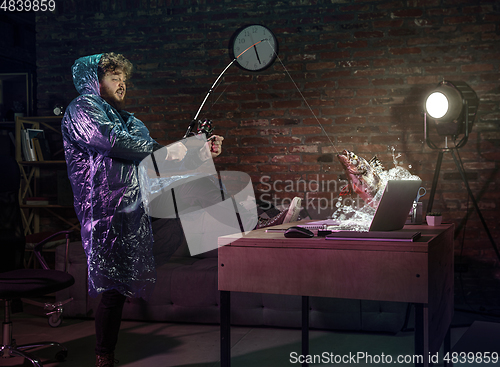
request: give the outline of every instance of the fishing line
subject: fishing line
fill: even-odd
[[[311,113],[320,127],[322,131],[327,138],[337,154],[339,153],[335,145],[318,118],[309,104],[298,86],[285,66],[281,59],[268,39],[263,39],[248,47],[232,60],[223,70],[212,85],[200,106],[188,129],[188,133],[192,129],[199,115],[209,96],[211,95],[220,79],[230,66],[243,54],[258,44],[262,42],[267,41],[267,42],[279,61],[281,65],[290,79],[303,100]],[[211,105],[213,106],[217,101],[220,97]],[[227,89],[227,86],[223,92]]]
[[[303,99],[309,110],[316,120],[316,121],[326,136],[337,154],[339,153],[335,145],[315,114],[311,107],[307,101],[296,83],[286,68],[278,54],[277,54],[269,41],[270,40],[265,39],[268,43],[271,48],[288,76]]]
[[[220,99],[227,89],[232,83],[228,83],[224,89],[217,98],[212,104],[211,107],[213,107],[218,101]],[[217,89],[218,85],[214,90],[214,92],[216,88]]]

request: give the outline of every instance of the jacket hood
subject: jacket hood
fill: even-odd
[[[98,76],[97,71],[99,62],[103,54],[97,54],[95,55],[82,57],[76,60],[72,67],[72,71],[73,81],[78,93],[82,95],[86,94],[90,94],[100,96],[100,92]]]

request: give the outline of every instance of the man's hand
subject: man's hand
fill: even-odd
[[[186,146],[181,142],[178,142],[167,146],[167,154],[165,160],[169,161],[172,160],[176,160],[180,161],[181,160],[185,157],[187,150]]]
[[[214,135],[209,138],[208,142],[209,146],[212,157],[213,159],[222,153],[222,142],[224,139],[223,137],[216,135]]]

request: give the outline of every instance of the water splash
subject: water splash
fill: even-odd
[[[412,174],[406,169],[400,165],[398,165],[397,158],[401,157],[401,154],[395,154],[395,148],[391,147],[394,167],[388,170],[382,170],[378,172],[382,182],[379,189],[371,203],[364,203],[360,208],[354,205],[355,201],[350,200],[351,205],[347,204],[345,198],[339,196],[336,206],[337,209],[332,216],[332,219],[341,221],[338,229],[342,230],[357,231],[364,232],[368,231],[377,208],[388,180],[418,180],[421,178]]]

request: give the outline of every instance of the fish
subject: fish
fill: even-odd
[[[375,155],[369,162],[364,158],[359,156],[353,152],[344,149],[343,152],[338,154],[337,157],[343,167],[347,177],[348,185],[342,190],[341,195],[345,195],[348,189],[350,193],[354,192],[368,204],[373,206],[377,204],[374,200],[378,191],[383,185],[380,175],[384,168],[379,159]]]

